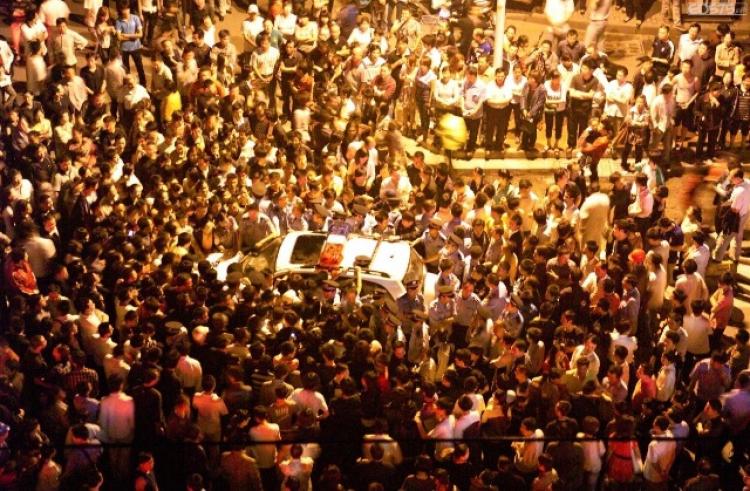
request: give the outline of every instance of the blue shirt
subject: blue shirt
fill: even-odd
[[[140,30],[142,30],[142,23],[139,17],[131,13],[127,20],[121,19],[116,20],[115,26],[118,33],[129,34],[135,34]],[[128,52],[136,51],[142,47],[141,40],[139,39],[133,39],[131,40],[125,40],[121,41],[121,51]]]

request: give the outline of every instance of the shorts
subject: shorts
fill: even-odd
[[[688,108],[684,109],[678,106],[676,110],[675,121],[675,126],[684,126],[690,128],[694,127],[694,120],[693,105],[691,104]]]

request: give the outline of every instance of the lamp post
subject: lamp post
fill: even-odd
[[[495,24],[495,40],[493,64],[493,68],[502,68],[504,37],[506,0],[497,0],[497,6]]]

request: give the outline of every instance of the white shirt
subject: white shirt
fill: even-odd
[[[487,84],[485,88],[485,100],[488,105],[493,108],[500,109],[508,106],[510,102],[513,98],[513,94],[512,90],[507,82],[502,85],[504,86],[498,86],[495,80],[493,80]]]
[[[228,410],[223,399],[215,393],[210,393],[198,392],[193,396],[192,406],[197,412],[197,425],[205,435],[213,437],[219,436],[221,431],[221,416],[228,415]]]
[[[611,81],[605,87],[606,101],[604,112],[607,116],[623,118],[627,115],[629,102],[633,99],[634,91],[632,84],[628,82],[622,83],[615,79]]]
[[[183,388],[188,389],[194,389],[200,387],[202,376],[202,368],[199,361],[187,355],[184,355],[178,361],[175,370],[176,377],[180,382]]]
[[[117,392],[102,398],[100,407],[99,418],[99,424],[101,428],[100,440],[106,443],[117,442],[129,442],[133,440],[135,426],[134,417],[134,403],[133,398],[122,392]]]
[[[708,245],[704,244],[697,248],[695,244],[688,250],[687,259],[693,259],[696,263],[698,268],[697,272],[705,279],[706,270],[710,259],[710,250]]]
[[[674,120],[676,109],[676,104],[674,98],[670,97],[668,101],[665,99],[664,95],[660,94],[655,97],[651,106],[651,116],[653,127],[663,132],[667,131],[667,129],[672,128],[674,124]]]
[[[279,50],[271,46],[269,46],[268,50],[264,52],[260,52],[259,50],[254,51],[251,56],[251,66],[261,75],[265,77],[271,76],[280,57]]]
[[[453,79],[449,79],[447,83],[444,83],[440,80],[435,80],[433,88],[433,93],[436,101],[441,104],[448,106],[456,105],[458,103],[461,94],[460,87],[457,81]],[[432,71],[428,71],[428,73],[433,73]]]
[[[274,444],[260,444],[251,446],[252,453],[255,457],[258,468],[263,469],[273,468],[276,464],[277,446]],[[264,422],[250,429],[249,434],[251,440],[260,441],[276,441],[281,440],[279,424],[269,423],[265,420]]]
[[[453,433],[453,437],[457,439],[463,438],[465,430],[473,424],[480,422],[480,416],[479,412],[474,410],[470,410],[469,412],[464,414],[456,419]]]
[[[583,448],[584,459],[583,460],[583,467],[584,471],[594,473],[600,472],[602,464],[602,458],[606,452],[605,444],[600,440],[591,440],[589,441],[584,441],[580,442]],[[582,433],[578,433],[577,437],[582,438],[586,435]]]
[[[39,8],[39,13],[41,18],[46,26],[51,27],[56,26],[56,23],[59,18],[69,18],[70,10],[67,4],[64,0],[46,0]]]
[[[649,278],[648,291],[650,295],[647,308],[653,310],[660,310],[663,304],[665,292],[667,287],[667,272],[662,263],[658,271],[649,273]]]
[[[709,340],[709,336],[713,331],[710,325],[709,320],[705,315],[697,316],[691,314],[684,317],[683,323],[683,327],[687,333],[687,352],[697,355],[704,355],[710,353]]]
[[[748,213],[750,206],[750,181],[744,179],[741,184],[733,188],[729,201],[733,210],[735,210],[741,217]]]
[[[263,31],[263,25],[264,19],[257,14],[253,20],[247,19],[242,22],[242,26],[241,28],[243,37],[245,40],[245,50],[247,51],[253,48],[253,45],[250,41],[255,44],[256,37]]]
[[[310,409],[316,417],[322,415],[326,415],[328,412],[328,407],[325,399],[323,395],[316,391],[312,391],[299,388],[293,391],[288,400],[295,402],[300,409],[300,411],[306,409]]]
[[[275,28],[279,30],[283,35],[288,36],[293,36],[295,32],[297,21],[297,16],[291,12],[288,16],[283,14],[277,15],[274,21]]]
[[[675,389],[675,369],[674,365],[669,365],[667,366],[662,366],[656,378],[656,386],[657,390],[656,399],[659,401],[665,402],[669,400],[673,394]]]
[[[655,483],[663,482],[667,480],[669,476],[664,476],[656,470],[657,464],[660,470],[667,475],[674,461],[676,449],[676,442],[672,440],[654,440],[649,444],[643,470],[643,475],[646,480]],[[663,436],[667,437],[673,436],[671,432],[668,429]]]
[[[677,56],[680,61],[692,60],[694,56],[697,52],[698,46],[702,43],[702,38],[699,37],[694,40],[690,38],[690,33],[685,33],[680,35],[677,48]]]

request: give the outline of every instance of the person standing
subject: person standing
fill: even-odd
[[[558,145],[562,135],[563,124],[566,112],[566,95],[567,91],[562,84],[562,79],[559,71],[555,70],[550,74],[550,79],[544,82],[545,96],[545,105],[544,110],[546,143],[545,152],[554,151],[556,156],[559,155]],[[553,133],[554,128],[554,140],[552,139]]]
[[[115,374],[108,379],[108,385],[110,389],[110,394],[101,400],[99,416],[99,425],[101,429],[100,438],[103,443],[115,444],[108,451],[111,470],[114,477],[118,480],[123,480],[127,478],[130,468],[130,454],[131,450],[129,444],[134,440],[135,422],[135,407],[133,398],[122,392],[124,380]]]
[[[510,117],[510,103],[512,99],[512,93],[510,89],[506,84],[506,74],[503,69],[499,68],[495,70],[495,79],[486,86],[484,107],[485,115],[485,159],[490,152],[504,152],[504,143]]]
[[[143,35],[143,27],[141,19],[136,15],[131,14],[129,5],[125,3],[119,6],[119,17],[115,23],[115,27],[120,44],[120,48],[123,64],[126,71],[130,72],[130,59],[132,58],[137,71],[140,83],[146,85],[146,78],[141,53],[142,44],[141,39]]]
[[[630,109],[624,123],[627,128],[624,145],[621,156],[621,167],[629,172],[632,168],[627,163],[631,150],[635,150],[635,163],[641,162],[644,148],[648,141],[648,134],[650,123],[650,115],[645,96],[642,95],[637,97],[634,105]]]
[[[728,228],[725,226],[718,239],[714,255],[714,260],[718,262],[722,261],[731,241],[734,240],[735,244],[735,251],[734,260],[738,262],[742,249],[742,238],[746,223],[750,214],[750,183],[744,177],[744,173],[742,169],[733,169],[730,173],[730,180],[733,186],[727,205],[729,209],[726,214],[733,213],[735,218]],[[725,216],[724,220],[728,220]]]
[[[678,0],[661,0],[661,14],[662,20],[664,24],[668,24],[670,21],[670,9],[671,11],[671,21],[673,22],[673,26],[678,29],[682,28],[681,13],[681,2]]]
[[[133,487],[134,491],[158,491],[158,486],[154,472],[155,461],[154,460],[153,455],[147,452],[141,452],[137,458],[137,466],[134,473],[135,475]]]
[[[482,110],[484,104],[486,88],[484,83],[478,79],[478,72],[476,67],[471,66],[467,69],[462,89],[461,110],[462,114],[469,133],[466,148],[470,157],[476,149],[477,140],[483,114]]]
[[[676,105],[673,93],[673,87],[669,84],[664,84],[661,89],[661,94],[657,95],[654,99],[650,109],[650,113],[652,126],[651,141],[651,150],[658,153],[660,145],[661,146],[662,162],[664,169],[669,169],[674,130],[674,124],[676,112]]]
[[[670,28],[666,25],[662,25],[658,30],[657,35],[652,44],[652,50],[651,59],[653,63],[653,69],[659,79],[666,75],[671,65],[674,58],[675,50],[674,44],[670,39]]]
[[[605,93],[606,101],[604,109],[604,113],[612,127],[613,134],[617,135],[623,121],[628,114],[628,108],[632,103],[634,95],[634,90],[632,84],[627,81],[628,71],[626,67],[618,67],[616,74],[616,79],[609,82],[605,89]]]
[[[250,440],[266,442],[262,444],[256,444],[251,446],[260,474],[263,485],[263,489],[278,489],[278,484],[277,467],[276,467],[278,451],[276,444],[270,442],[281,440],[279,425],[267,421],[267,408],[263,406],[257,406],[255,409],[255,425],[249,431]]]
[[[77,64],[77,57],[76,52],[84,48],[88,45],[88,40],[73,30],[69,29],[67,19],[62,17],[57,19],[57,32],[50,38],[52,58],[56,64],[65,67],[70,66],[75,67]]]
[[[567,158],[571,158],[573,149],[576,148],[578,139],[588,125],[592,107],[592,102],[595,95],[599,88],[599,83],[593,75],[593,69],[591,65],[587,63],[582,63],[579,74],[575,75],[571,81],[568,94],[568,115]]]
[[[612,0],[596,0],[592,5],[589,20],[584,39],[585,48],[594,47],[595,51],[602,51],[605,31],[608,23],[608,19],[612,5]]]
[[[526,122],[526,127],[522,128],[522,133],[521,150],[534,152],[537,136],[537,127],[543,116],[546,97],[546,92],[544,87],[541,83],[541,75],[533,73],[528,76],[528,86],[522,99],[521,106],[523,117]]]
[[[643,476],[646,482],[647,488],[656,490],[663,489],[667,489],[669,473],[676,456],[676,441],[667,439],[654,439],[649,444],[643,468]],[[669,437],[673,435],[669,429],[669,419],[665,416],[661,415],[656,418],[653,424],[651,434],[655,437]]]
[[[699,160],[704,157],[711,158],[715,155],[715,149],[721,127],[723,111],[720,101],[720,96],[722,85],[720,82],[713,82],[710,87],[708,92],[702,96],[698,101],[695,108],[695,115],[698,128],[698,140],[696,144],[696,156]]]
[[[700,83],[697,77],[693,73],[693,62],[691,57],[680,62],[680,73],[673,78],[674,89],[675,93],[676,111],[675,117],[676,149],[681,150],[684,144],[686,149],[688,144],[686,137],[687,130],[693,127],[694,122],[693,103],[697,97],[700,89]]]
[[[736,101],[736,106],[734,109],[731,123],[733,133],[730,134],[730,149],[734,144],[734,139],[737,133],[740,132],[740,142],[739,149],[744,150],[750,142],[747,135],[750,135],[750,73],[745,73],[738,87]]]

